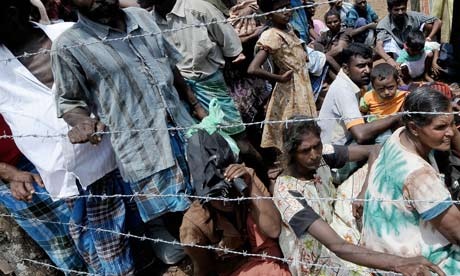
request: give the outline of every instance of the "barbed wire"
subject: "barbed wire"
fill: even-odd
[[[381,270],[361,267],[361,268],[355,267],[357,268],[342,265],[340,266],[336,266],[312,263],[296,260],[292,260],[288,258],[282,257],[272,256],[266,253],[261,254],[253,253],[246,251],[240,251],[227,248],[217,247],[210,245],[201,245],[193,243],[183,243],[175,240],[169,241],[158,238],[151,238],[144,235],[144,236],[135,235],[130,233],[124,233],[102,228],[94,228],[69,222],[56,221],[27,217],[11,214],[0,213],[0,217],[7,217],[15,219],[19,219],[32,220],[44,223],[64,225],[71,227],[78,227],[85,231],[103,232],[123,236],[127,238],[131,238],[138,239],[142,241],[149,241],[155,243],[164,243],[169,245],[187,247],[191,247],[220,252],[226,254],[232,254],[247,257],[266,259],[277,261],[287,264],[301,265],[306,266],[311,268],[324,269],[326,268],[335,270],[356,271],[367,273],[377,273],[383,275],[401,275],[401,274],[393,272]],[[91,275],[95,275],[83,272],[80,274]],[[53,268],[62,269],[54,266]],[[358,254],[357,252],[352,254]],[[369,253],[365,254],[369,256]]]
[[[26,52],[24,54],[15,56],[10,58],[0,59],[0,62],[4,62],[6,63],[16,59],[27,58],[42,54],[50,54],[57,51],[64,49],[69,49],[88,46],[101,43],[105,43],[117,41],[124,41],[136,38],[138,38],[176,32],[196,27],[204,27],[216,24],[221,24],[232,23],[244,19],[254,19],[278,13],[284,13],[290,11],[295,11],[301,9],[322,5],[336,2],[338,0],[331,0],[329,1],[302,5],[297,7],[285,8],[263,13],[254,13],[250,15],[235,17],[230,18],[222,20],[217,20],[210,22],[201,23],[197,24],[185,24],[185,26],[178,28],[167,29],[156,32],[146,32],[142,34],[138,35],[134,35],[128,34],[125,37],[109,39],[101,39],[97,41],[91,42],[85,42],[79,43],[72,45],[68,45],[52,50],[43,48],[35,52],[30,53]]]
[[[90,273],[82,271],[72,270],[74,269],[68,269],[64,268],[49,264],[49,263],[42,262],[35,260],[25,258],[21,260],[22,263],[27,262],[46,267],[51,268],[62,271],[63,272],[81,275],[100,276],[102,276],[98,274]]]
[[[231,198],[206,196],[202,196],[187,194],[167,194],[159,195],[161,194],[138,193],[137,192],[130,195],[123,194],[101,195],[96,195],[92,194],[84,195],[62,196],[52,197],[57,200],[70,199],[74,200],[77,199],[85,199],[96,198],[100,199],[123,198],[133,199],[138,197],[157,198],[186,198],[196,200],[201,200],[205,202],[214,201],[234,202],[239,203],[244,201],[255,200],[255,201],[262,200],[282,200],[293,199],[314,201],[330,201],[335,202],[339,201],[356,202],[368,202],[391,203],[398,203],[403,202],[408,204],[423,203],[433,203],[437,204],[444,203],[451,203],[456,205],[460,205],[460,200],[454,200],[422,199],[398,199],[376,198],[367,199],[355,198],[344,198],[322,197],[308,198],[301,196],[254,196]],[[7,195],[12,195],[12,191],[1,191],[0,196]],[[35,195],[51,196],[48,193],[40,192],[34,192]]]
[[[340,120],[340,121],[362,119],[372,118],[376,116],[371,114],[372,115],[365,115],[353,117],[344,117],[322,118],[318,117],[314,118],[280,120],[267,120],[248,123],[226,124],[214,126],[208,128],[214,128],[218,130],[224,130],[228,128],[232,128],[242,126],[260,126],[261,128],[265,125],[285,124],[287,129],[289,124],[303,122],[313,121]],[[94,136],[98,135],[117,134],[128,132],[142,132],[165,131],[184,131],[194,129],[206,129],[206,127],[195,125],[191,126],[183,127],[151,128],[116,130],[102,131],[93,133]],[[0,135],[0,139],[9,139],[32,138],[66,138],[68,133],[58,133],[56,134],[32,134],[10,135],[4,134]],[[399,112],[387,115],[380,115],[379,118],[386,118],[407,115],[459,115],[460,112],[428,112],[415,111],[411,112]]]

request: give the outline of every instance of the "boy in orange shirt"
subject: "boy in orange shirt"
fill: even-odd
[[[398,85],[399,75],[397,69],[386,63],[376,65],[373,69],[370,75],[373,89],[364,94],[360,101],[360,111],[364,114],[375,115],[367,118],[368,122],[374,121],[383,117],[386,115],[390,115],[399,112],[404,102],[407,92],[398,90]],[[376,143],[382,143],[391,135],[391,131],[389,130],[380,135],[376,140]]]

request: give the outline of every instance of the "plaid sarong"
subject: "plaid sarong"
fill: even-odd
[[[68,199],[67,202],[72,209],[71,223],[76,224],[70,227],[70,233],[80,253],[88,264],[91,273],[103,275],[134,275],[135,267],[129,240],[128,238],[116,233],[127,233],[131,228],[136,228],[141,221],[134,202],[131,198],[121,197],[104,198],[98,197],[85,197],[87,198]],[[114,195],[119,194],[124,195],[128,195],[132,194],[131,190],[128,183],[124,182],[118,170],[115,170],[92,184],[84,192],[79,186],[81,195]],[[97,231],[93,229],[100,229],[113,231],[113,233],[102,231]]]
[[[145,194],[145,196],[138,196],[134,197],[136,201],[138,209],[143,221],[147,222],[159,217],[164,214],[170,212],[179,212],[187,210],[190,205],[190,200],[182,195],[192,193],[192,187],[189,169],[185,155],[185,139],[181,131],[169,131],[171,146],[175,160],[175,165],[167,169],[163,170],[137,182],[131,183],[132,191],[141,194]],[[180,195],[177,197],[172,196],[162,197],[158,197],[162,195]],[[161,156],[156,157],[161,159]]]
[[[70,218],[70,210],[63,200],[54,201],[47,195],[47,191],[34,183],[35,193],[31,203],[15,200],[9,191],[9,186],[4,184],[0,184],[0,203],[14,216],[17,223],[47,254],[57,267],[69,270],[86,271],[86,266],[83,260],[79,254],[69,234],[68,226],[64,224],[54,223],[58,222],[68,223]],[[37,173],[35,167],[27,159],[22,158],[17,167],[21,170],[33,173]],[[38,219],[43,221],[34,220],[34,218]],[[44,221],[50,221],[49,223]]]

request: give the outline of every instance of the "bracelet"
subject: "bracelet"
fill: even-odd
[[[199,104],[199,101],[195,101],[192,103],[190,103],[191,107],[194,107]]]

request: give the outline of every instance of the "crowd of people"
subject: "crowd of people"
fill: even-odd
[[[442,19],[407,9],[409,0],[386,0],[388,14],[381,19],[366,0],[317,2],[308,0],[4,0],[0,1],[0,132],[0,202],[62,272],[79,271],[99,275],[157,275],[160,267],[191,264],[190,275],[376,275],[373,269],[396,272],[407,276],[430,275],[456,275],[460,269],[460,211],[456,203],[459,190],[460,142],[459,121],[452,111],[459,111],[460,88],[454,81],[459,72],[456,48],[441,38]],[[317,14],[317,5],[329,5],[325,15]]]

